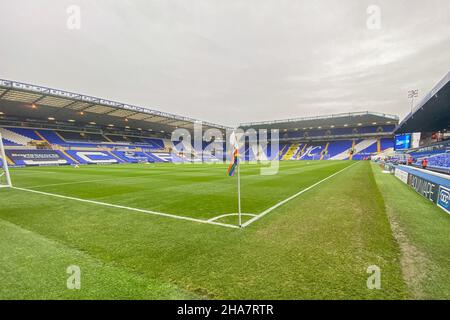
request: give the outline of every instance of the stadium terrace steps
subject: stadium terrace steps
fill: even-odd
[[[65,150],[61,149],[62,150],[58,150],[64,157],[68,159],[71,164],[80,164],[80,162],[79,162],[68,154]]]
[[[251,147],[248,148],[246,152],[246,158],[247,160],[247,156],[249,161],[267,161],[269,158],[267,154],[267,146],[264,147],[261,145],[252,144]]]
[[[347,159],[349,155],[349,151],[353,145],[353,141],[351,140],[343,140],[341,141],[334,141],[329,144],[328,149],[328,155],[329,155],[328,159],[333,160],[342,160]],[[342,159],[336,159],[333,157],[339,157]]]
[[[374,125],[370,126],[355,128],[340,128],[320,129],[302,130],[291,132],[286,133],[283,137],[293,139],[314,138],[318,138],[322,137],[326,140],[329,136],[341,136],[364,135],[371,135],[385,133],[392,133],[395,129],[395,125]]]
[[[10,129],[4,128],[0,128],[0,131],[4,140],[7,140],[15,145],[22,146],[26,146],[31,142],[35,140],[35,139],[26,136],[22,134],[17,133]]]
[[[284,155],[282,159],[283,160],[291,160],[294,155],[299,148],[299,144],[297,143],[291,144],[287,151]]]
[[[351,147],[333,156],[331,156],[330,160],[340,160],[351,159],[356,155],[362,151],[377,143],[377,139],[366,139],[356,143],[356,141],[353,142]],[[350,152],[352,148],[354,151],[353,156],[350,155]]]
[[[165,139],[133,136],[111,135],[104,135],[96,133],[91,133],[45,129],[34,129],[18,127],[0,128],[3,132],[5,145],[9,150],[34,149],[27,146],[32,141],[47,142],[65,162],[64,164],[130,163],[143,162],[183,162],[222,161],[225,157],[226,152],[213,155],[209,152],[202,152],[202,150],[194,150],[186,140],[173,144],[171,140]],[[391,138],[372,138],[374,139],[324,141],[320,142],[281,142],[277,151],[272,150],[270,141],[267,145],[246,145],[241,148],[241,155],[244,160],[252,161],[261,160],[344,160],[349,159],[349,152],[353,147],[354,151],[353,160],[360,160],[387,150],[392,150],[394,143]],[[35,149],[26,156],[36,158],[48,156],[43,153],[39,156]],[[183,153],[169,153],[167,148],[175,148],[176,150],[181,149]],[[206,148],[209,144],[204,142],[201,147]],[[20,165],[20,163],[12,159],[15,165]],[[53,153],[51,157],[56,157]]]
[[[349,153],[349,160],[353,160],[354,153],[355,149],[356,141],[354,140],[352,140],[352,146]]]
[[[119,163],[125,163],[129,161],[124,160],[120,157],[115,154],[114,152],[110,151],[105,151],[109,154],[118,160]]]
[[[327,142],[325,147],[322,153],[321,154],[320,160],[323,160],[328,151],[328,148],[330,143],[328,142]]]
[[[40,134],[48,143],[52,144],[63,145],[67,145],[67,142],[65,141],[56,134],[57,133],[51,130],[37,130],[36,132]]]
[[[381,140],[380,138],[381,148],[381,152],[392,151],[394,150],[394,143],[393,139],[386,138],[382,138]]]
[[[245,150],[244,155],[244,160],[248,161],[267,160],[267,156],[265,154],[263,149],[261,145],[252,144]]]
[[[22,135],[37,141],[42,141],[42,139],[36,133],[34,130],[26,128],[18,128],[10,127],[6,129],[21,135]]]
[[[56,131],[54,133],[62,140],[66,142],[67,142],[67,138],[66,140],[61,134]]]
[[[305,142],[304,144],[300,145],[300,146],[297,150],[293,157],[295,159],[300,159],[300,158],[304,153],[306,149],[307,145]]]
[[[119,159],[111,154],[107,151],[97,150],[98,151],[88,150],[66,150],[66,153],[81,164],[104,164],[123,163]]]
[[[304,150],[298,159],[301,160],[319,160],[321,156],[324,146],[322,143],[316,143],[312,144],[306,145]]]
[[[107,135],[103,135],[103,136],[107,142],[113,142]]]
[[[13,161],[11,159],[5,151],[6,155],[5,153],[6,159],[6,161],[9,166],[13,166],[15,165]],[[0,156],[0,168],[3,168],[3,163],[1,155]]]
[[[148,152],[143,152],[143,154],[147,156],[152,160],[154,161],[152,162],[167,162],[169,161],[160,158],[153,154],[154,153]]]
[[[74,143],[84,142],[99,143],[110,142],[104,136],[100,134],[88,133],[84,132],[62,131],[56,131],[56,134],[63,140],[67,142],[76,142]]]
[[[378,150],[382,152],[392,151],[393,143],[392,139],[383,138],[378,141],[378,139],[350,140],[342,140],[314,143],[286,143],[280,144],[280,150],[278,153],[278,159],[283,161],[288,160],[346,160],[350,158],[350,150],[354,149],[355,151],[352,157],[355,160],[361,160],[373,155],[378,154]],[[258,158],[253,149],[249,147],[245,152],[245,159],[250,161],[255,160]],[[272,157],[267,153],[271,150],[269,145],[263,152],[263,155],[259,154],[259,158],[272,159]]]
[[[377,152],[376,146],[377,148],[377,139],[365,139],[355,144],[352,159],[355,160],[362,160],[363,157],[366,157],[373,153]],[[360,154],[363,153],[364,151],[364,154]]]
[[[15,147],[13,146],[17,147],[22,145],[20,145],[10,141],[3,138],[2,140],[5,147]]]
[[[123,151],[112,151],[111,153],[122,160],[124,162],[133,163],[137,163],[138,161],[136,157],[134,156],[134,152],[133,154]],[[148,158],[147,156],[146,158]]]
[[[268,159],[267,153],[266,152],[262,146],[260,144],[258,147],[258,160],[263,161],[267,161]]]
[[[135,152],[137,151],[131,152],[127,151],[125,152],[121,151],[123,152],[118,151],[120,152],[113,152],[116,154],[121,157],[124,161],[129,162],[136,162],[136,163],[144,161],[153,163],[154,162],[168,162],[164,160],[160,158],[159,158],[152,153],[148,152]]]
[[[443,172],[449,174],[450,174],[450,154],[448,151],[447,153],[443,153],[430,155],[429,156],[425,155],[420,157],[416,159],[415,166],[421,167],[421,165],[422,159],[426,158],[428,162],[428,164],[427,168],[433,170]]]
[[[279,154],[278,157],[279,160],[282,160],[284,155],[288,150],[289,148],[289,144],[280,144],[279,148],[280,148]]]
[[[148,153],[147,151],[147,154],[151,154],[157,161],[155,162],[168,162],[172,161],[172,159],[171,154],[167,153]]]
[[[249,147],[249,150],[250,160],[256,160],[258,159],[259,151],[258,145],[252,144],[250,149]]]
[[[121,142],[109,142],[104,135],[89,133],[66,131],[57,131],[46,129],[38,129],[38,130],[26,128],[0,128],[4,134],[4,139],[5,146],[27,146],[28,142],[35,141],[46,142],[50,144],[63,147],[94,148],[104,147],[108,148],[121,147],[138,147],[147,148],[151,150],[163,150],[166,146],[163,139],[155,138],[147,138],[129,137],[131,141]]]

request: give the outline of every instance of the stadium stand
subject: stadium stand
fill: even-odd
[[[404,119],[395,130],[395,134],[420,133],[419,147],[411,148],[407,150],[397,152],[395,159],[409,158],[411,157],[413,161],[412,166],[421,167],[423,158],[428,160],[427,169],[449,174],[450,172],[450,142],[447,133],[450,129],[450,71],[419,103]]]
[[[174,162],[223,161],[227,155],[225,143],[220,141],[213,143],[204,142],[193,147],[191,141],[185,140],[172,143],[169,135],[177,128],[185,129],[193,136],[193,127],[197,120],[144,108],[79,94],[0,79],[0,129],[11,166],[39,165],[133,163],[140,162]],[[256,123],[241,126],[244,130],[250,128],[257,130],[278,130],[280,138],[277,150],[272,150],[275,145],[269,136],[269,141],[264,145],[253,145],[247,141],[241,151],[244,160],[249,161],[280,159],[284,161],[307,160],[342,160],[347,159],[360,160],[390,151],[393,145],[393,131],[398,121],[398,117],[372,112],[361,112],[318,117],[313,117]],[[224,133],[232,128],[202,121],[203,130],[214,129]]]
[[[432,169],[434,171],[439,171],[450,174],[450,153],[444,153],[442,154],[438,154],[427,157],[426,156],[428,163],[428,169]],[[416,166],[420,166],[422,158],[417,158],[416,165]]]
[[[422,159],[427,159],[428,163],[428,169],[439,172],[450,174],[450,140],[445,141],[433,144],[416,149],[409,150],[404,154],[408,157],[412,157],[413,161],[413,165],[417,167],[422,167]]]
[[[165,162],[204,161],[223,161],[222,155],[213,155],[209,152],[194,149],[188,142],[174,143],[173,148],[178,151],[174,154],[168,151],[166,145],[171,143],[158,138],[143,138],[123,135],[121,136],[93,134],[87,134],[80,132],[44,129],[37,130],[26,128],[2,127],[0,131],[5,145],[9,150],[14,151],[14,147],[35,149],[35,143],[45,142],[49,148],[59,151],[51,154],[58,154],[65,161],[58,161],[53,164],[87,164],[110,163]],[[362,160],[374,155],[393,149],[393,140],[389,138],[374,138],[370,139],[360,139],[302,142],[280,142],[278,154],[273,156],[270,143],[265,148],[255,145],[250,146],[246,144],[245,150],[241,151],[246,161],[271,160],[276,156],[278,160],[344,160],[349,159]],[[15,165],[27,165],[20,157],[10,157]],[[204,143],[202,147],[207,150],[208,144]],[[30,153],[37,154],[42,150],[36,150]],[[41,152],[42,157],[47,153]]]
[[[393,132],[398,122],[398,117],[389,115],[369,112],[355,113],[333,115],[320,117],[311,117],[285,120],[258,122],[242,124],[241,128],[245,130],[252,128],[256,130],[279,130],[279,145],[278,160],[297,160],[361,160],[393,152],[394,143],[393,138]],[[245,154],[246,160],[256,160],[255,151],[248,147]],[[270,149],[269,147],[265,149],[265,158],[272,159],[272,155],[268,153]]]

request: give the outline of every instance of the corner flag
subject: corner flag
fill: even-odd
[[[229,176],[234,176],[234,174],[235,170],[239,163],[239,153],[238,149],[235,148],[233,152],[231,161],[228,167],[227,172]]]
[[[241,228],[242,224],[241,212],[240,181],[240,175],[239,146],[237,138],[235,134],[235,132],[233,132],[230,137],[230,144],[233,145],[233,149],[232,158],[227,170],[227,174],[230,176],[234,176],[235,169],[237,168],[238,176],[237,180],[238,198],[238,211],[239,225]]]

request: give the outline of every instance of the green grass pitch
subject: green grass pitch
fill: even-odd
[[[236,177],[227,177],[225,164],[149,164],[67,167],[18,168],[10,170],[15,189],[0,189],[0,299],[178,299],[391,299],[448,297],[450,284],[447,279],[450,261],[442,256],[449,247],[442,244],[449,240],[450,218],[391,176],[381,174],[379,168],[367,162],[334,161],[280,162],[279,174],[271,176],[260,175],[261,164],[243,164],[241,169],[242,209],[246,221],[311,186],[315,186],[269,212],[243,229],[235,228],[237,221]],[[417,266],[418,270],[431,270],[432,277],[413,282],[409,281],[412,271],[405,267],[404,259],[411,247],[422,254]],[[70,290],[66,288],[67,268],[72,264],[81,268],[81,290]],[[382,276],[381,290],[367,289],[367,268],[372,265],[380,266]],[[399,238],[391,222],[396,222],[408,239]],[[420,226],[425,223],[429,233],[426,238]],[[405,209],[404,200],[418,203]],[[413,215],[417,207],[425,214]],[[432,252],[438,246],[439,254]],[[436,217],[436,225],[430,217]]]

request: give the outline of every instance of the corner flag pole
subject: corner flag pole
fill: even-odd
[[[239,227],[242,227],[241,209],[241,202],[240,185],[240,159],[238,159],[237,169],[238,173],[238,177],[237,181],[238,185],[238,211],[239,223]]]
[[[229,176],[233,176],[237,166],[237,172],[238,178],[237,176],[238,206],[238,213],[239,227],[242,228],[241,202],[240,181],[240,165],[239,144],[234,131],[231,133],[230,140],[230,145],[234,146],[233,147],[233,149],[232,158],[230,164],[229,164],[227,172]]]

